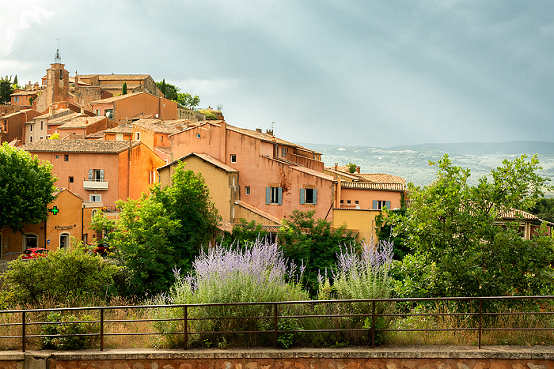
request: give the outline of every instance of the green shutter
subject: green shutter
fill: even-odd
[[[300,189],[300,204],[305,204],[305,189],[301,188],[303,189]]]
[[[278,190],[278,205],[282,205],[283,197],[282,199],[283,195],[282,196],[283,192],[281,187],[279,187]]]
[[[391,210],[391,202],[390,201],[386,201],[386,206],[388,210]]]
[[[271,189],[270,187],[266,187],[266,204],[270,205],[269,204],[271,203]]]
[[[377,202],[375,199],[373,202],[373,209],[377,209]]]
[[[314,205],[317,204],[317,189],[313,189],[313,203]]]

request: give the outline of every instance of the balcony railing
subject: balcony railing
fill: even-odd
[[[84,179],[83,182],[83,188],[86,190],[108,190],[108,180],[88,179]]]

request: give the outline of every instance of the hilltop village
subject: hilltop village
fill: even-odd
[[[276,137],[272,130],[251,130],[227,123],[220,111],[212,111],[208,116],[181,106],[165,97],[150,75],[78,74],[71,76],[59,59],[47,71],[40,84],[30,82],[23,88],[11,94],[11,104],[0,106],[0,141],[27,151],[52,164],[58,190],[56,199],[48,206],[48,221],[26,226],[22,233],[1,229],[1,259],[14,259],[26,248],[43,247],[52,250],[68,247],[71,237],[92,244],[97,236],[89,227],[94,214],[100,211],[113,218],[117,218],[116,200],[137,199],[155,183],[168,186],[175,167],[179,162],[186,162],[185,168],[202,174],[221,219],[219,229],[229,231],[242,219],[260,224],[267,230],[276,232],[283,220],[295,209],[315,212],[315,219],[325,219],[337,226],[345,224],[362,238],[372,238],[375,227],[375,218],[383,208],[400,208],[407,181],[394,175],[361,173],[359,167],[341,166],[325,167],[320,153]],[[121,94],[125,84],[127,94]]]
[[[92,244],[97,234],[88,227],[95,212],[100,211],[117,218],[116,200],[137,199],[155,183],[165,186],[169,184],[175,166],[182,161],[186,162],[186,168],[202,174],[221,218],[220,229],[227,232],[242,219],[263,225],[266,230],[277,230],[283,220],[295,209],[315,212],[315,218],[321,218],[357,231],[360,238],[371,238],[375,227],[375,218],[385,206],[390,209],[399,208],[406,188],[406,180],[393,175],[360,173],[360,168],[344,166],[324,167],[321,154],[275,136],[272,130],[249,130],[227,123],[219,110],[208,117],[165,98],[150,75],[113,75],[92,74],[71,76],[59,60],[47,70],[40,84],[29,82],[24,88],[11,94],[11,104],[0,107],[0,140],[27,151],[52,164],[58,190],[56,201],[48,205],[48,221],[28,226],[21,233],[2,228],[2,259],[12,259],[29,247],[43,247],[51,250],[68,247],[70,237]],[[125,83],[128,94],[121,93]]]

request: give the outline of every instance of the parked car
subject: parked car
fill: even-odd
[[[25,250],[24,250],[21,258],[24,260],[28,260],[37,258],[38,257],[42,257],[47,256],[48,250],[44,248],[29,248]]]
[[[111,251],[109,245],[106,243],[100,243],[102,244],[98,244],[94,251],[97,255],[98,254],[102,256],[105,256]]]

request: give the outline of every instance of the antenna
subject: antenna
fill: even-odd
[[[55,63],[61,63],[61,57],[59,51],[59,44],[60,40],[59,38],[55,40],[59,41],[58,42],[58,45],[55,57]]]

